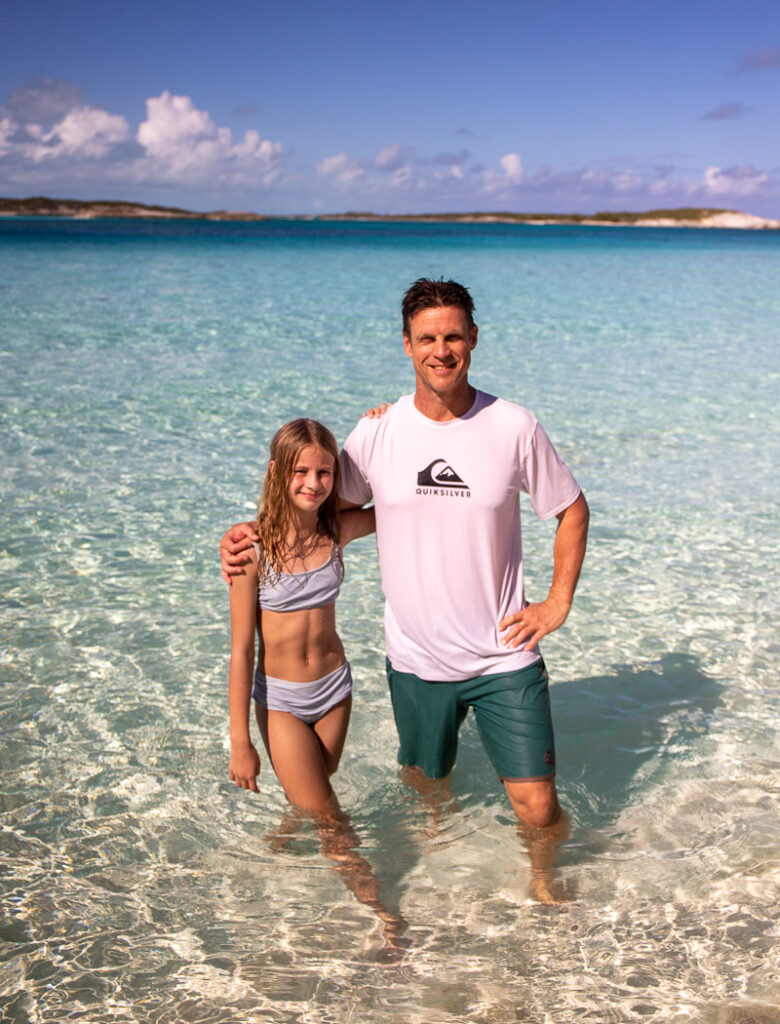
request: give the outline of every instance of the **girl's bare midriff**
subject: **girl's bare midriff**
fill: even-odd
[[[345,659],[344,649],[336,631],[335,603],[325,607],[285,612],[276,612],[263,609],[258,618],[258,629],[260,640],[258,655],[258,669],[267,676],[294,682],[306,683],[316,681],[341,666]]]

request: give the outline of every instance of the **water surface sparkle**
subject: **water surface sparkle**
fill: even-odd
[[[768,233],[381,225],[168,225],[20,222],[0,225],[3,301],[0,305],[0,583],[3,901],[0,985],[4,1021],[410,1023],[594,1021],[723,1024],[780,1022],[780,860],[776,597],[778,236]],[[238,792],[227,779],[227,599],[217,568],[216,543],[227,523],[250,515],[275,427],[297,414],[315,414],[343,438],[363,408],[410,389],[411,371],[400,344],[397,303],[404,286],[421,274],[454,276],[473,288],[480,327],[473,381],[536,411],[588,494],[593,514],[589,559],[571,619],[544,647],[552,677],[561,791],[572,833],[559,852],[556,883],[571,899],[557,908],[529,900],[530,868],[510,813],[470,724],[465,729],[450,802],[436,820],[401,784],[383,668],[381,599],[372,540],[348,548],[339,622],[356,680],[356,708],[336,788],[388,905],[408,919],[410,948],[400,966],[383,963],[380,922],[344,885],[309,822],[281,838],[286,803],[265,764],[259,798]],[[549,579],[551,530],[523,507],[530,598],[543,596]]]

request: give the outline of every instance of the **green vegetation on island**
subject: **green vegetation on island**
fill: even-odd
[[[319,215],[320,220],[368,220],[446,222],[463,222],[544,223],[579,224],[606,223],[633,224],[646,220],[653,220],[700,221],[717,214],[738,212],[717,208],[678,208],[640,212],[623,211],[619,212],[606,211],[590,214],[525,213],[505,211],[477,211],[460,213],[386,214],[352,211],[341,214]]]
[[[227,211],[197,212],[179,208],[125,201],[113,201],[109,200],[87,201],[41,197],[31,197],[23,199],[0,198],[0,216],[39,217],[63,217],[81,219],[119,218],[142,219],[232,220],[255,221],[269,219],[260,215],[249,212],[231,212]]]

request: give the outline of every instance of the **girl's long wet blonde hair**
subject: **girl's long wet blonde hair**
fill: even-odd
[[[340,475],[339,452],[335,438],[329,429],[313,419],[301,418],[287,423],[278,430],[271,441],[269,466],[266,474],[255,527],[260,541],[260,557],[258,561],[258,577],[260,581],[278,577],[290,558],[304,553],[289,550],[287,536],[291,520],[289,486],[293,471],[302,450],[310,446],[317,447],[334,458],[333,487],[329,496],[317,510],[317,533],[332,541],[335,558],[341,563],[339,513],[339,493]]]

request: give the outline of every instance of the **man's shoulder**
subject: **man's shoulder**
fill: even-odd
[[[403,432],[403,425],[407,420],[404,409],[410,396],[403,396],[388,408],[384,414],[378,417],[362,417],[345,440],[341,453],[342,484],[341,489],[342,497],[363,504],[371,494],[359,482],[359,477],[370,488],[377,473],[381,474],[387,466],[387,460],[397,437],[399,427]]]
[[[361,440],[377,436],[387,429],[388,425],[398,422],[403,417],[407,404],[413,399],[413,395],[404,395],[389,405],[386,411],[380,416],[362,416],[354,426],[347,439]]]
[[[527,433],[533,433],[538,422],[536,416],[526,408],[503,397],[490,394],[486,392],[478,391],[478,413],[495,420],[504,427]]]

